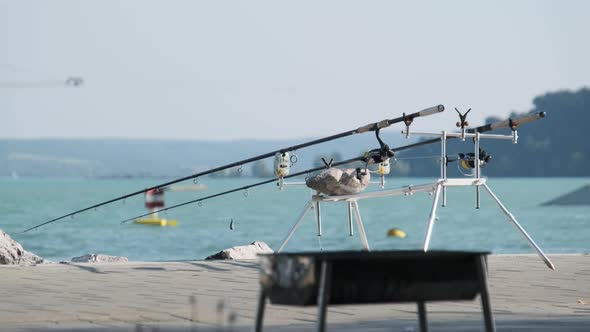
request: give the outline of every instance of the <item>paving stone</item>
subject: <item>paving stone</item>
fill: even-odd
[[[192,310],[190,296],[196,296],[195,310],[198,320],[199,331],[215,331],[221,316],[224,321],[232,310],[238,315],[236,331],[251,331],[254,321],[259,288],[257,264],[226,264],[222,262],[209,261],[205,262],[135,262],[112,264],[52,264],[32,266],[0,266],[0,325],[3,331],[72,331],[76,330],[117,331],[136,331],[136,322],[159,327],[160,331],[191,331]],[[536,255],[491,255],[488,260],[491,303],[497,325],[507,330],[530,331],[538,330],[585,331],[582,327],[590,325],[590,305],[576,302],[590,303],[590,255],[550,255],[558,270],[550,271]],[[391,331],[396,326],[400,331],[412,327],[417,331],[416,304],[334,306],[328,308],[328,326],[340,331]],[[480,297],[474,301],[427,303],[429,323],[439,331],[483,330]],[[268,305],[265,314],[265,331],[314,331],[317,312],[316,307],[301,307]],[[217,312],[217,305],[220,300],[225,302],[223,316]]]

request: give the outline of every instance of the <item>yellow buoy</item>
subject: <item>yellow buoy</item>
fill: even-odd
[[[406,233],[403,230],[395,228],[391,228],[387,233],[388,236],[391,237],[405,238],[406,237]]]

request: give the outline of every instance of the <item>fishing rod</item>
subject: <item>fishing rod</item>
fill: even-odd
[[[219,193],[200,198],[175,205],[155,211],[144,214],[121,221],[121,224],[140,218],[148,216],[154,213],[158,213],[166,211],[187,205],[195,203],[199,203],[206,200],[232,193],[256,187],[288,178],[300,176],[319,171],[326,169],[326,166],[319,167],[302,171],[281,177],[274,178],[260,182],[244,186]],[[331,167],[338,166],[350,163],[361,160],[365,157],[357,157],[339,162],[333,163],[332,162]]]
[[[513,131],[513,141],[516,142],[517,137],[517,130],[520,125],[541,119],[546,116],[546,112],[539,112],[535,113],[526,115],[516,118],[511,118],[507,120],[500,121],[493,123],[487,124],[474,128],[466,130],[467,133],[474,133],[478,132],[481,133],[498,129],[509,128]],[[391,150],[396,152],[405,150],[424,145],[432,144],[440,141],[439,137],[434,139],[426,140],[396,148]],[[466,123],[461,123],[462,128],[460,129],[465,130],[465,124]],[[445,139],[449,140],[458,137],[448,137]],[[464,114],[465,116],[467,112]]]
[[[362,161],[368,164],[372,162],[377,163],[381,162],[386,158],[393,157],[394,153],[412,148],[418,146],[440,142],[440,138],[420,142],[390,149],[379,137],[379,129],[376,129],[376,136],[381,146],[379,149],[374,149],[369,151],[362,156],[338,162],[323,162],[327,165],[310,169],[287,175],[281,176],[260,182],[244,186],[219,193],[196,199],[144,214],[123,220],[121,224],[156,213],[167,211],[173,209],[187,205],[201,202],[210,199],[232,193],[256,187],[288,178],[304,175],[323,170],[329,167],[333,167],[348,164],[353,162]],[[517,118],[481,126],[469,130],[469,133],[484,132],[509,127],[514,131],[522,124],[534,121],[545,117],[545,111],[533,114],[524,116]],[[453,138],[448,136],[447,140]]]
[[[408,128],[415,118],[427,116],[442,112],[445,110],[444,105],[437,105],[417,112],[406,115],[405,113],[400,117],[373,123],[348,131],[288,147],[280,149],[253,157],[190,175],[161,184],[127,194],[84,208],[61,216],[34,226],[22,232],[23,233],[83,212],[138,195],[143,194],[147,191],[162,188],[180,182],[193,179],[220,171],[274,156],[278,153],[284,153],[315,145],[349,136],[385,128],[395,123],[404,122]]]

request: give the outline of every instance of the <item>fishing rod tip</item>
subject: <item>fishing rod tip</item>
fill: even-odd
[[[33,226],[35,227],[32,227],[20,232],[20,234],[23,234],[35,229],[39,227],[37,226]]]

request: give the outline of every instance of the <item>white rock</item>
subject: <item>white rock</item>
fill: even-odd
[[[123,263],[128,262],[128,258],[120,256],[112,256],[100,254],[88,254],[81,256],[72,258],[70,262],[81,263]]]
[[[249,245],[238,246],[223,250],[216,254],[210,256],[205,259],[208,260],[230,259],[234,260],[251,260],[258,259],[257,255],[263,253],[273,253],[274,251],[265,243],[261,241],[256,241]]]
[[[359,174],[360,180],[357,176],[357,169],[348,169],[328,168],[316,175],[311,177],[306,180],[306,185],[310,188],[327,195],[343,195],[359,193],[365,190],[370,181],[370,173],[361,170]]]
[[[1,230],[0,231],[0,264],[9,265],[33,265],[43,263],[44,259],[38,256],[23,249],[22,245],[11,238],[8,234]]]

